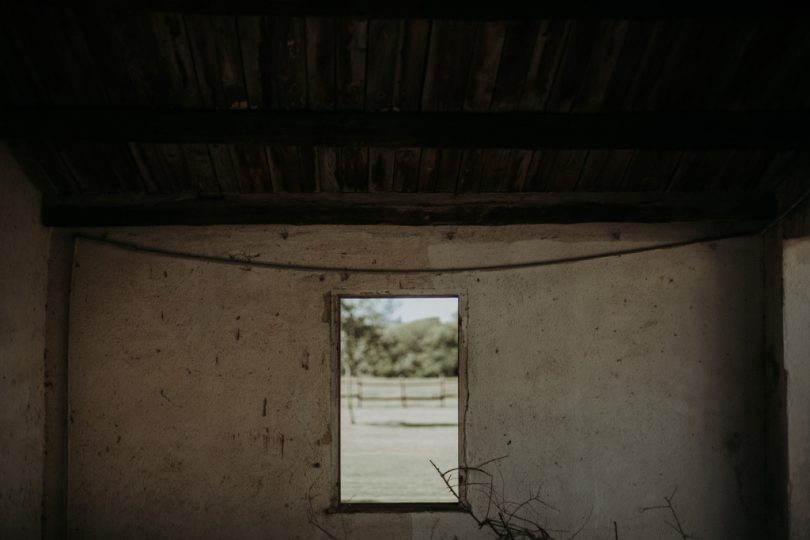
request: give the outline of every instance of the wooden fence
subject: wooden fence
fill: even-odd
[[[458,398],[458,387],[457,378],[447,378],[443,377],[431,378],[408,378],[404,377],[387,379],[383,378],[341,377],[341,398],[349,400],[349,406],[362,407],[364,402],[398,402],[403,407],[407,407],[409,402],[415,402],[438,401],[443,407],[447,399]]]

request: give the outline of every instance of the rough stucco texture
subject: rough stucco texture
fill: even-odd
[[[810,349],[810,265],[810,238],[785,241],[783,263],[784,273],[784,359],[787,378],[788,456],[790,532],[790,538],[796,540],[810,538],[810,440],[810,370],[810,359],[807,354]]]
[[[29,183],[5,147],[0,145],[0,270],[0,538],[40,538],[42,493],[43,433],[44,404],[43,397],[43,368],[48,242],[48,231],[39,224],[39,194]]]
[[[382,290],[463,291],[467,296],[469,408],[466,415],[466,455],[469,463],[506,455],[495,470],[512,501],[540,486],[542,498],[552,506],[540,519],[564,538],[583,526],[579,538],[613,538],[615,520],[621,539],[674,538],[666,511],[639,512],[640,507],[658,505],[677,488],[674,504],[688,532],[707,539],[758,538],[761,532],[761,252],[757,239],[743,239],[578,263],[514,271],[429,275],[373,275],[281,271],[204,262],[136,252],[85,240],[78,244],[71,304],[70,373],[69,515],[71,532],[79,538],[322,538],[313,520],[338,539],[492,538],[461,513],[325,514],[332,493],[337,426],[330,425],[332,383],[329,293]],[[331,265],[441,266],[543,259],[628,248],[698,233],[688,228],[595,226],[452,228],[250,227],[107,230],[109,237],[154,247],[213,255]]]

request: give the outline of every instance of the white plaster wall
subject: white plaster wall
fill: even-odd
[[[784,363],[787,374],[788,464],[789,492],[790,538],[797,540],[810,538],[810,391],[810,305],[810,238],[785,240],[783,257],[784,277]]]
[[[43,399],[45,339],[45,313],[49,232],[39,224],[40,198],[4,145],[0,144],[0,538],[40,538],[41,524],[44,404]]]
[[[330,326],[327,299],[331,291],[418,289],[465,290],[468,298],[469,400],[466,443],[469,463],[508,454],[499,467],[513,499],[541,486],[543,499],[555,507],[543,517],[564,538],[584,524],[579,538],[613,538],[614,520],[623,539],[676,538],[664,511],[639,513],[639,507],[657,505],[676,488],[675,507],[688,532],[703,538],[758,538],[762,528],[761,243],[749,238],[572,264],[504,272],[420,275],[372,275],[281,271],[202,262],[135,252],[84,240],[78,243],[71,303],[70,368],[69,521],[73,535],[88,538],[321,538],[310,517],[338,538],[489,538],[464,514],[328,515],[336,428],[330,425]],[[480,228],[314,227],[247,227],[114,229],[93,234],[170,250],[306,264],[421,267],[514,262],[623,249],[702,234],[699,226],[589,226]]]

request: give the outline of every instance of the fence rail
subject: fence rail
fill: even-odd
[[[350,408],[354,405],[361,408],[364,402],[400,402],[401,406],[407,407],[409,402],[438,401],[443,407],[447,399],[458,398],[457,379],[440,377],[433,379],[416,379],[400,378],[387,380],[379,379],[350,378],[346,377],[341,380],[341,398],[348,399]],[[425,393],[423,389],[436,389],[435,393]],[[423,391],[413,392],[414,388]]]

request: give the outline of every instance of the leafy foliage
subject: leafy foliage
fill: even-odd
[[[458,333],[456,324],[441,322],[437,316],[401,324],[392,320],[392,314],[397,308],[396,300],[364,299],[343,299],[341,307],[341,350],[344,369],[353,375],[365,375],[391,377],[401,376],[410,377],[458,376]]]

